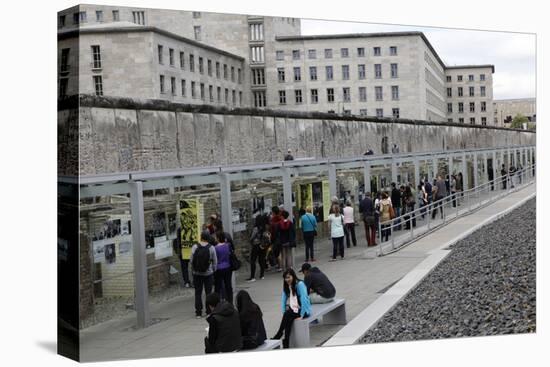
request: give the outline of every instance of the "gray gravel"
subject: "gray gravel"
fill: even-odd
[[[466,336],[480,336],[536,332],[536,200],[532,199],[501,219],[479,230],[452,246],[452,253],[392,310],[385,315],[365,336],[360,342],[368,343],[447,338]]]

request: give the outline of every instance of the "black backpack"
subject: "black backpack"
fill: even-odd
[[[193,255],[192,266],[194,271],[202,273],[206,272],[209,268],[210,264],[210,244],[205,246],[198,244],[196,249]]]

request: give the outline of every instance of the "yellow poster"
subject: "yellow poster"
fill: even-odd
[[[194,198],[190,199],[180,199],[179,203],[181,236],[182,258],[185,259],[190,259],[191,247],[200,240],[200,236],[202,224],[202,218],[199,214],[203,212],[202,207],[202,203],[200,203],[198,198]]]
[[[304,210],[308,207],[313,208],[313,195],[312,184],[304,184],[299,186],[297,206],[298,209],[304,209]],[[299,221],[299,226],[301,229],[301,221]]]
[[[323,208],[323,217],[325,221],[328,220],[329,213],[331,204],[330,189],[329,182],[327,179],[326,181],[322,181],[322,188]]]

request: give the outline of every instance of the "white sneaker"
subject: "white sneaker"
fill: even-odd
[[[250,278],[245,281],[250,283],[252,282],[255,282],[257,280],[254,278]]]
[[[260,279],[260,280],[264,280],[265,278],[263,275]]]

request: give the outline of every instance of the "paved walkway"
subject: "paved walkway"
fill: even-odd
[[[535,193],[537,187],[533,184],[509,195],[467,216],[462,217],[431,233],[393,254],[381,257],[366,256],[366,243],[362,226],[357,228],[359,246],[346,250],[346,259],[333,262],[328,262],[332,249],[331,243],[325,239],[316,240],[316,256],[318,260],[316,264],[328,275],[337,288],[337,297],[346,299],[346,308],[348,320],[352,320],[393,285],[419,264],[426,259],[430,252],[484,220],[511,207],[519,201]],[[158,305],[153,305],[151,311],[152,317],[165,320],[142,330],[131,330],[135,323],[135,316],[128,316],[121,320],[113,320],[88,328],[81,333],[81,361],[93,361],[181,356],[203,354],[203,339],[207,325],[204,319],[195,319],[194,314],[193,298],[179,297]],[[281,315],[279,302],[282,283],[281,273],[267,273],[265,279],[250,283],[243,282],[245,275],[239,274],[237,281],[237,289],[247,289],[255,302],[259,304],[264,314],[264,320],[269,338],[273,335],[278,327]],[[319,346],[337,332],[343,326],[320,324],[311,326],[311,338],[312,346]],[[296,264],[300,264],[304,257],[303,247],[298,247]]]

